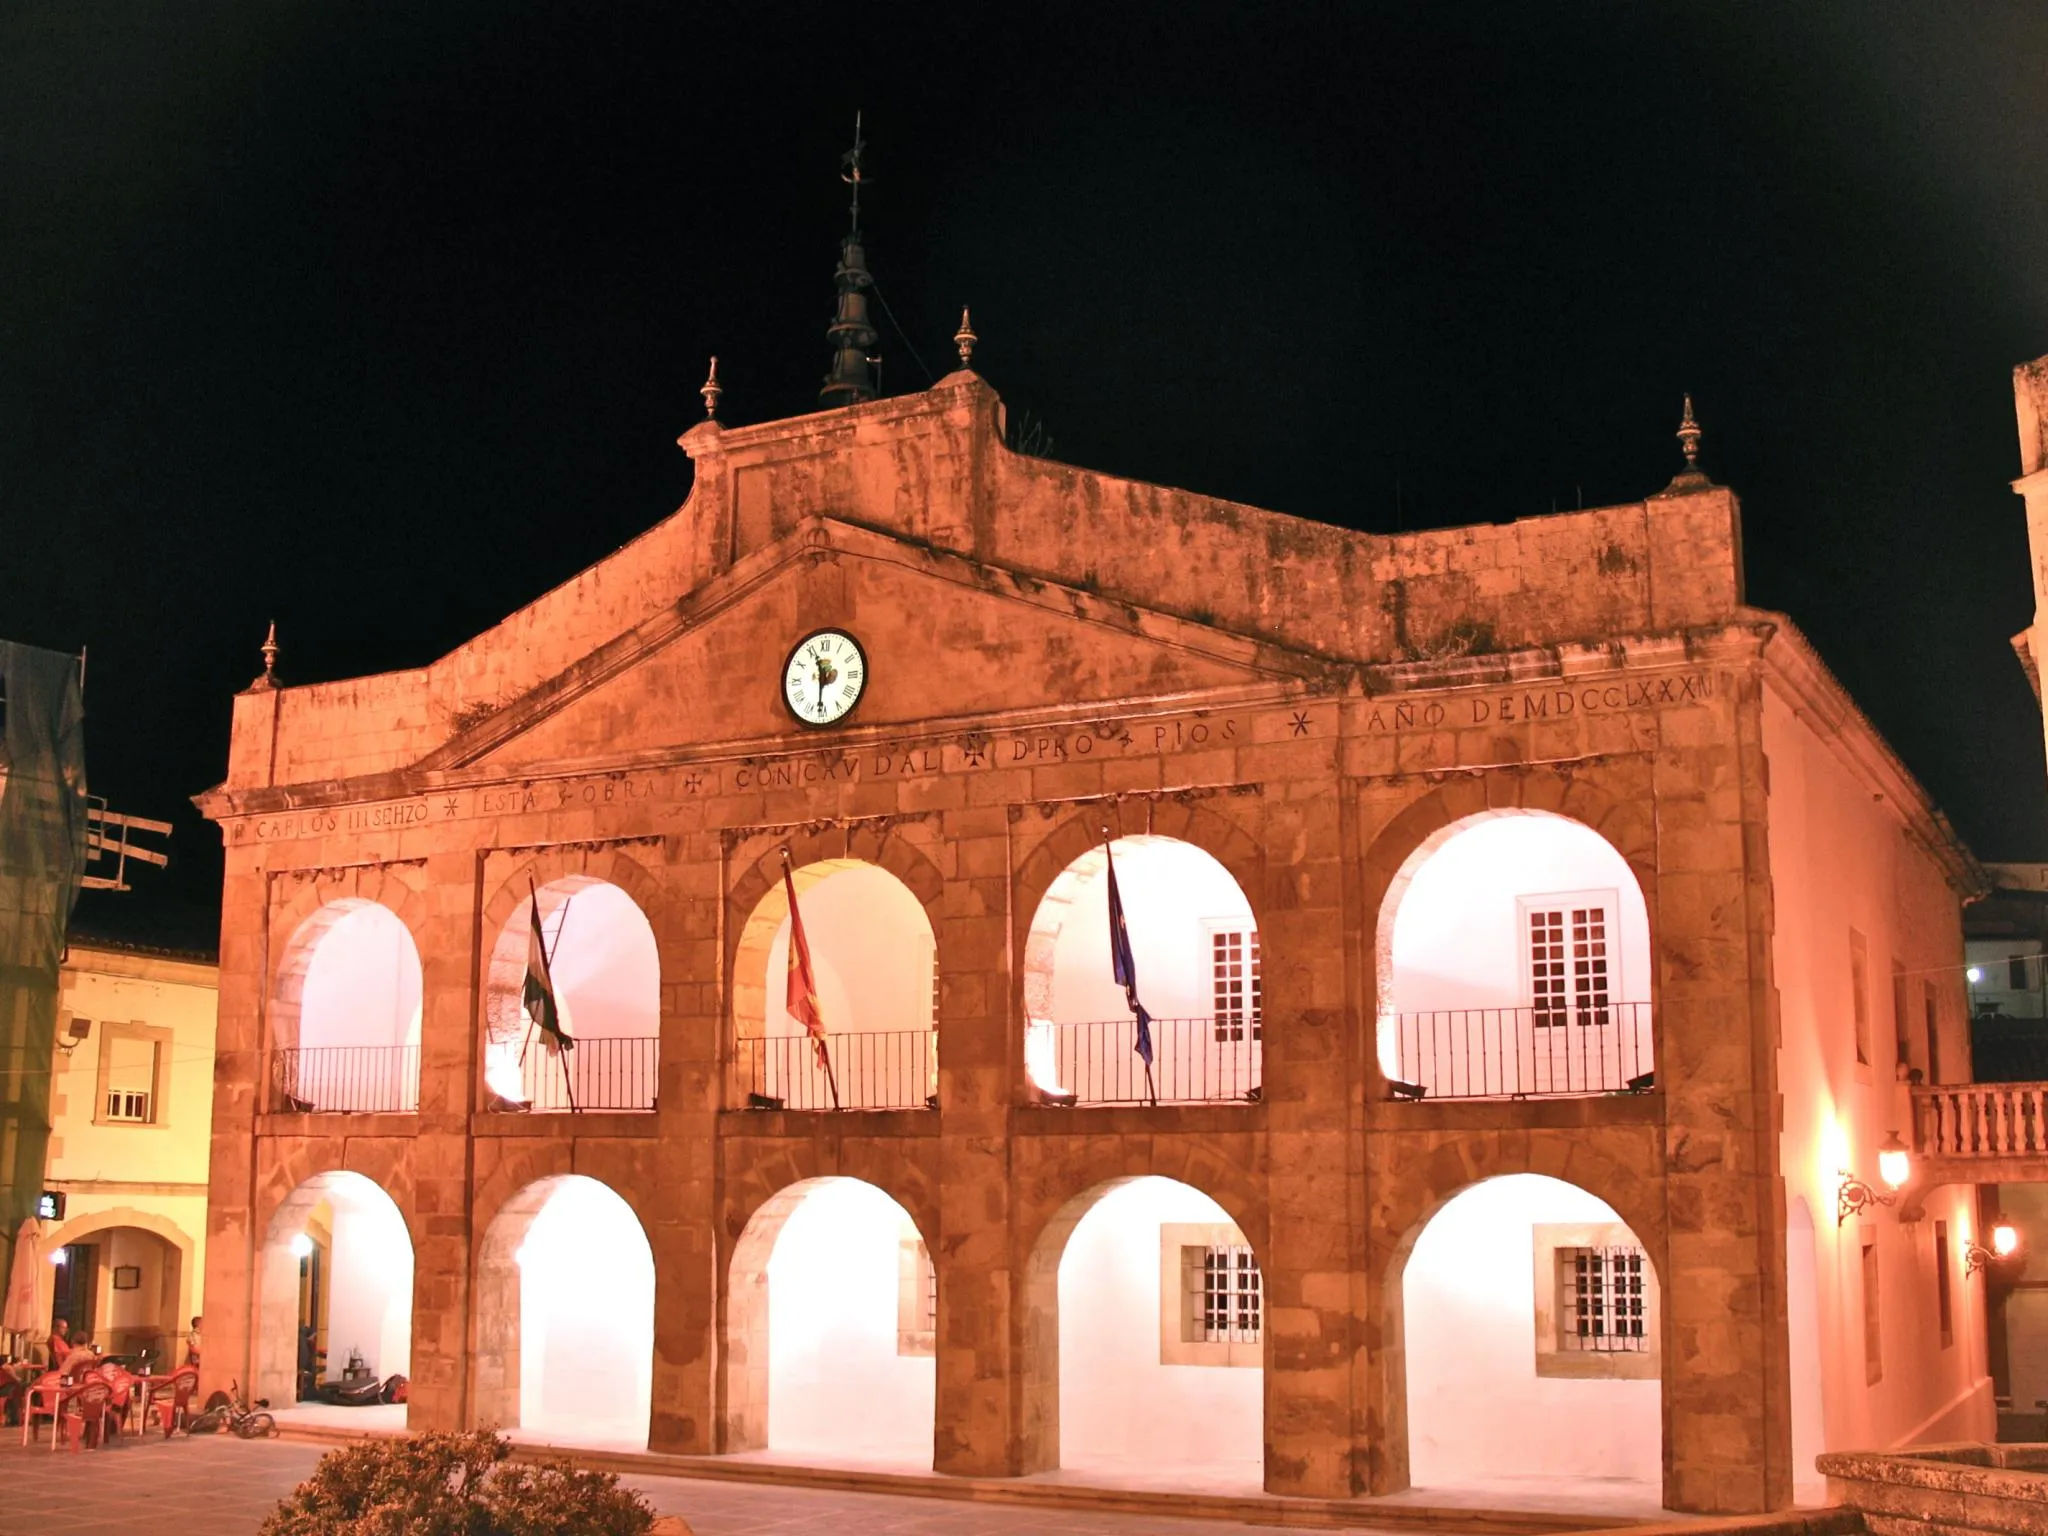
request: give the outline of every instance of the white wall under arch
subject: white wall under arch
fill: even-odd
[[[297,1044],[304,1048],[348,1046],[378,1047],[418,1045],[421,1019],[422,969],[414,941],[403,921],[380,903],[359,900],[324,926],[313,940],[300,995]]]
[[[1564,1379],[1537,1375],[1535,1321],[1536,1274],[1535,1224],[1619,1223],[1620,1218],[1605,1202],[1575,1186],[1541,1175],[1515,1173],[1476,1184],[1447,1202],[1416,1239],[1402,1278],[1411,1480],[1419,1490],[1503,1477],[1630,1479],[1662,1489],[1660,1380]]]
[[[1815,1233],[1811,1212],[1803,1196],[1789,1199],[1786,1259],[1794,1496],[1799,1505],[1821,1505],[1829,1502],[1826,1480],[1815,1468],[1815,1459],[1826,1447]]]
[[[1224,1208],[1197,1189],[1162,1177],[1142,1177],[1112,1188],[1083,1216],[1070,1235],[1058,1267],[1060,1465],[1147,1474],[1177,1467],[1198,1468],[1259,1486],[1264,1473],[1263,1367],[1161,1364],[1161,1307],[1179,1308],[1178,1297],[1161,1297],[1161,1223],[1229,1224]]]
[[[920,1235],[907,1212],[882,1189],[855,1178],[833,1177],[816,1181],[787,1216],[767,1262],[769,1351],[768,1446],[772,1450],[931,1464],[934,1437],[935,1361],[932,1356],[898,1354],[899,1245]]]
[[[519,1427],[535,1439],[646,1445],[651,1401],[655,1276],[651,1248],[632,1208],[615,1191],[593,1178],[571,1175],[559,1179],[531,1219],[515,1257],[519,1268]]]
[[[260,1257],[261,1279],[256,1394],[284,1406],[296,1401],[300,1258],[291,1251],[293,1238],[325,1229],[322,1281],[329,1377],[339,1377],[351,1350],[360,1350],[366,1366],[378,1377],[409,1373],[415,1259],[410,1234],[401,1212],[383,1188],[362,1174],[333,1169],[310,1178],[291,1193],[273,1215]]]

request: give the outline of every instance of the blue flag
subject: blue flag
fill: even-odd
[[[1149,1068],[1153,1064],[1154,1054],[1150,1028],[1151,1018],[1138,999],[1134,959],[1112,856],[1105,842],[1105,854],[1108,859],[1108,909],[1110,929],[1110,944],[1114,981],[1125,989],[1128,1004],[1137,1024],[1135,1051]]]

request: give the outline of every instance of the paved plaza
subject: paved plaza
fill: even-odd
[[[138,1442],[89,1453],[55,1453],[46,1443],[23,1449],[15,1432],[0,1437],[0,1536],[132,1536],[136,1531],[158,1529],[218,1536],[253,1536],[274,1503],[310,1472],[327,1447],[294,1441],[245,1442],[209,1436]],[[644,1494],[659,1513],[682,1516],[698,1536],[974,1536],[1209,1536],[1283,1529],[1204,1521],[634,1475],[621,1480]]]

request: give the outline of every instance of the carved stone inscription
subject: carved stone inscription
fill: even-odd
[[[1378,702],[1373,705],[1365,722],[1368,733],[1445,730],[1492,724],[1514,724],[1567,719],[1583,715],[1610,715],[1700,703],[1711,697],[1711,675],[1701,672],[1597,682],[1557,682],[1442,698]]]

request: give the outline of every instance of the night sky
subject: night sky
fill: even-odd
[[[697,419],[706,354],[719,354],[729,424],[814,408],[845,201],[837,163],[860,107],[869,131],[869,258],[906,340],[884,324],[885,393],[943,373],[963,300],[983,338],[976,365],[1066,461],[1373,531],[1448,525],[1640,498],[1671,478],[1680,392],[1695,394],[1710,472],[1743,495],[1751,601],[1791,613],[1982,858],[2048,858],[2040,718],[2007,641],[2031,614],[2009,372],[2048,347],[2048,5],[1825,4],[949,6],[99,5],[65,0],[0,13],[0,635],[89,654],[88,774],[117,809],[177,819],[172,868],[80,906],[81,925],[174,943],[211,943],[218,909],[219,840],[186,800],[223,774],[231,694],[252,679],[266,620],[276,617],[288,682],[422,665],[672,512],[690,484],[676,434]]]

